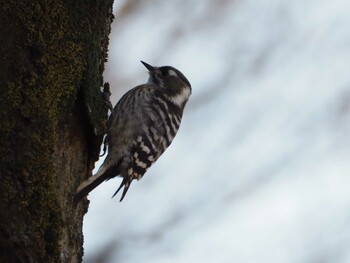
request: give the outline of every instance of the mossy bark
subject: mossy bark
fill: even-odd
[[[102,99],[101,88],[103,84],[102,74],[107,56],[108,37],[113,16],[112,11],[113,0],[98,1],[50,0],[45,1],[35,0],[0,0],[0,141],[0,262],[81,262],[83,251],[82,220],[87,208],[87,201],[74,209],[72,201],[74,192],[81,181],[91,175],[91,171],[97,158],[105,127],[107,111]]]

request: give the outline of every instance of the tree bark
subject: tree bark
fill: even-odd
[[[104,105],[101,90],[103,83],[102,75],[107,55],[108,37],[113,16],[112,11],[113,0],[98,1],[50,0],[45,1],[35,0],[18,1],[14,0],[0,0],[0,95],[0,262],[81,262],[83,253],[82,221],[88,205],[86,201],[75,208],[72,202],[74,193],[80,182],[89,177],[97,159],[106,125],[107,109]]]

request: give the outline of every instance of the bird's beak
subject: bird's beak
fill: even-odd
[[[152,72],[153,70],[154,72],[154,67],[148,64],[143,61],[140,62],[148,69],[148,70]]]

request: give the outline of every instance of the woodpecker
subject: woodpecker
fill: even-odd
[[[105,181],[118,176],[122,177],[122,182],[112,197],[113,197],[123,188],[122,195],[120,201],[123,200],[133,180],[140,180],[148,169],[162,154],[169,146],[173,140],[179,128],[185,106],[192,92],[191,84],[183,74],[175,68],[170,66],[154,67],[142,61],[140,62],[149,70],[149,78],[147,83],[135,87],[123,95],[112,111],[108,121],[108,130],[105,139],[105,145],[108,150],[107,156],[96,174],[90,177],[79,186],[74,197],[74,201],[77,202],[100,184]]]

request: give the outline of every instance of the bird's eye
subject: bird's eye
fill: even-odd
[[[166,70],[164,70],[161,72],[163,77],[165,77],[169,75],[169,72]]]

